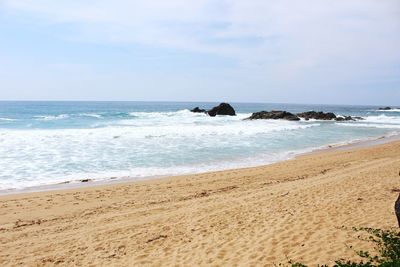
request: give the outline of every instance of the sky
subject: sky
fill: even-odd
[[[152,0],[57,0],[0,0],[0,100],[110,100],[149,101],[205,101],[344,104],[400,105],[400,0],[394,0]]]

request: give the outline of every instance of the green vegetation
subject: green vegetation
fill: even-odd
[[[361,250],[356,252],[363,260],[359,262],[355,262],[348,260],[337,260],[333,266],[334,267],[400,267],[400,232],[388,230],[375,229],[371,228],[354,228],[355,231],[363,231],[368,233],[370,237],[366,240],[375,244],[375,252],[363,251]],[[307,267],[305,264],[289,262],[291,267]],[[318,265],[321,267],[328,267],[328,265]]]

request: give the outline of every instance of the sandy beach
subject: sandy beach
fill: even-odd
[[[373,227],[386,229],[398,226],[392,209],[398,194],[390,191],[400,187],[400,141],[370,147],[327,151],[302,156],[295,159],[266,166],[167,178],[157,180],[98,186],[75,189],[12,195],[0,197],[0,266],[73,266],[272,266],[293,259],[313,266],[319,263],[331,263],[339,258],[358,259],[351,247],[368,248],[366,244],[357,239],[350,227]]]

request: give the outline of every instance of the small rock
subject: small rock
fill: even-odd
[[[349,116],[339,116],[341,117],[336,117],[335,120],[338,121],[355,121],[355,119],[353,117]]]
[[[193,108],[195,109],[190,110],[191,112],[196,113],[205,113],[208,112],[204,109],[201,109],[198,107]]]

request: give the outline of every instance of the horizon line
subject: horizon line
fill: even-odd
[[[127,103],[132,102],[138,102],[147,103],[151,102],[156,103],[222,103],[245,104],[273,104],[296,105],[315,105],[338,106],[367,106],[378,107],[385,106],[389,107],[400,106],[400,105],[376,104],[347,104],[339,103],[341,104],[335,103],[305,103],[283,102],[254,102],[250,101],[248,102],[226,101],[192,101],[194,100],[186,101],[160,100],[1,100],[0,98],[0,102],[72,102],[115,102],[115,103],[119,102],[123,102]]]

